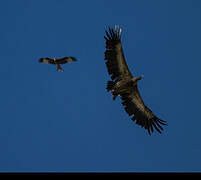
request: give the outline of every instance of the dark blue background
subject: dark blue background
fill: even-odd
[[[8,172],[12,171],[23,172],[28,171],[65,172],[74,171],[123,172],[188,171],[201,171],[201,120],[200,116],[201,108],[201,20],[201,1],[197,0],[113,0],[96,1],[92,0],[5,0],[0,2],[0,60],[1,64],[0,75],[0,172]],[[122,41],[126,59],[132,73],[137,76],[143,74],[145,78],[138,84],[141,94],[145,102],[157,116],[169,123],[162,135],[156,133],[151,136],[143,129],[132,122],[122,107],[120,99],[113,101],[110,93],[105,92],[106,83],[109,78],[104,61],[105,42],[103,37],[105,29],[108,25],[114,27],[115,24],[119,24],[123,30]],[[75,56],[79,61],[64,65],[64,73],[56,72],[56,66],[39,64],[38,59],[42,57],[62,57],[65,56]]]

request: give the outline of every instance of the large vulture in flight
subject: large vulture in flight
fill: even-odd
[[[55,58],[51,58],[45,57],[47,58],[40,58],[39,61],[40,63],[51,64],[57,65],[57,71],[62,71],[62,72],[64,71],[60,64],[63,64],[72,62],[76,61],[76,58],[72,57]]]
[[[124,55],[121,42],[121,30],[119,26],[115,26],[115,29],[109,28],[105,31],[106,35],[104,37],[106,41],[106,46],[105,57],[107,69],[112,81],[108,81],[106,90],[112,92],[113,100],[118,96],[120,96],[122,100],[122,105],[124,106],[125,110],[134,122],[147,130],[149,134],[153,133],[154,129],[160,133],[161,133],[163,129],[162,125],[166,125],[166,122],[162,120],[155,116],[149,108],[145,105],[141,96],[138,90],[137,84],[139,80],[143,79],[143,76],[135,77],[132,75],[127,65]]]

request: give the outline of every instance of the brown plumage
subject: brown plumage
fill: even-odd
[[[48,64],[52,64],[57,65],[57,71],[62,71],[62,72],[64,71],[62,67],[61,68],[61,64],[69,63],[72,62],[76,61],[76,58],[72,57],[55,58],[51,58],[45,57],[47,58],[40,58],[39,61],[41,63]]]
[[[111,91],[114,99],[118,96],[120,96],[122,100],[122,104],[124,108],[127,113],[131,118],[134,122],[147,130],[149,134],[153,133],[154,129],[160,133],[161,133],[163,129],[162,125],[166,125],[166,122],[162,120],[155,116],[152,112],[144,103],[142,98],[139,93],[137,85],[138,81],[142,79],[144,76],[135,77],[132,75],[125,60],[121,42],[121,30],[119,26],[115,26],[115,29],[109,28],[105,31],[106,35],[104,37],[106,41],[106,46],[105,57],[107,69],[112,81],[108,81],[107,86],[107,91]]]

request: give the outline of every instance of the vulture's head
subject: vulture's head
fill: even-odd
[[[137,76],[136,81],[138,81],[144,78],[144,75],[142,75],[138,77]]]

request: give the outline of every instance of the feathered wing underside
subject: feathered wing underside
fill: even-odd
[[[40,63],[49,64],[55,64],[55,63],[54,59],[50,58],[46,57],[48,58],[40,58],[39,61]]]
[[[54,60],[53,58],[49,58],[47,57],[45,58],[40,58],[39,61],[40,63],[49,64],[63,64],[72,62],[77,61],[76,58],[72,57],[69,57],[57,58]]]
[[[115,30],[109,27],[108,31],[104,31],[106,32],[106,36],[104,36],[104,37],[106,41],[106,47],[105,56],[106,64],[109,75],[111,75],[111,79],[114,80],[121,80],[119,79],[126,77],[124,76],[128,76],[132,77],[132,75],[129,69],[125,60],[125,59],[121,43],[121,29],[118,27],[120,26],[115,26]]]
[[[60,58],[56,59],[56,63],[61,64],[69,63],[72,62],[76,61],[76,58],[72,57],[62,57],[64,58]]]
[[[137,86],[135,86],[132,92],[128,94],[121,94],[122,104],[124,107],[129,116],[133,116],[130,118],[134,121],[136,121],[136,123],[147,130],[149,134],[153,133],[154,129],[160,133],[161,133],[163,129],[162,125],[166,125],[166,122],[162,120],[155,116],[152,112],[144,103],[142,99],[138,90]]]

